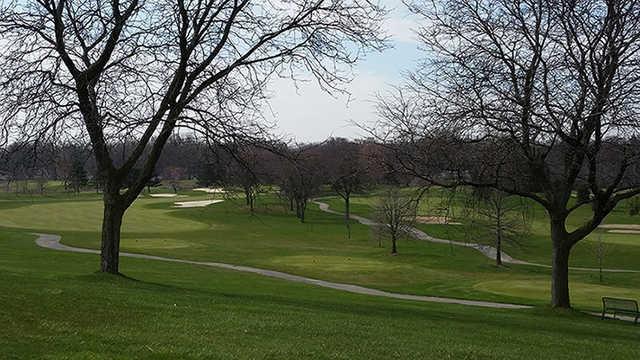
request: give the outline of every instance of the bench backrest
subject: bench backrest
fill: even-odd
[[[625,299],[606,297],[602,298],[604,309],[615,309],[620,310],[633,311],[638,312],[638,305],[637,301],[629,299]]]

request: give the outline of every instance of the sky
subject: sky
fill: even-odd
[[[355,66],[353,80],[344,86],[348,93],[344,95],[329,94],[325,92],[313,81],[299,82],[295,84],[287,79],[277,79],[271,85],[270,110],[266,112],[267,118],[276,124],[275,132],[280,135],[294,138],[299,141],[308,142],[322,141],[330,137],[358,138],[364,135],[354,123],[370,122],[376,120],[375,103],[376,94],[383,92],[395,84],[401,84],[403,72],[414,69],[421,56],[413,29],[419,24],[416,19],[410,15],[400,0],[384,0],[383,4],[391,11],[384,25],[387,33],[391,38],[391,48],[381,53],[371,53]]]

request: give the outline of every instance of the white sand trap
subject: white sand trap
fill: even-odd
[[[219,188],[194,188],[193,191],[200,191],[208,193],[225,193],[227,192],[223,190],[225,189]]]
[[[448,218],[447,217],[439,216],[417,216],[415,220],[419,223],[426,224],[439,224],[458,225],[462,225],[461,223],[457,222],[450,222]]]
[[[640,234],[640,230],[630,230],[618,229],[614,229],[612,230],[608,230],[607,233],[628,234]]]
[[[159,193],[157,194],[152,194],[149,196],[156,198],[170,198],[175,197],[178,195],[174,193]]]
[[[201,201],[197,201],[179,202],[175,202],[174,204],[174,208],[188,208],[201,207],[205,207],[212,204],[223,202],[223,200],[205,200]]]
[[[599,228],[604,229],[627,230],[640,230],[640,225],[636,224],[604,224],[599,226]]]

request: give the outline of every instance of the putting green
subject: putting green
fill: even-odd
[[[24,206],[3,209],[0,219],[0,226],[15,228],[36,229],[51,231],[95,231],[100,229],[102,220],[102,203],[98,201],[68,201],[70,202],[35,203]],[[173,202],[162,200],[140,199],[125,213],[123,228],[129,233],[143,233],[148,232],[150,228],[155,232],[174,232],[204,229],[209,228],[201,222],[184,219],[177,220],[169,213],[180,210],[171,209]],[[159,206],[154,206],[159,202],[165,202]]]

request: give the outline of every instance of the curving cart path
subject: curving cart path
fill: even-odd
[[[251,273],[298,283],[302,283],[312,285],[359,294],[414,301],[465,305],[489,308],[508,309],[526,309],[532,307],[527,305],[458,299],[454,298],[415,295],[395,293],[349,284],[332,282],[305,277],[272,270],[215,262],[203,262],[132,253],[120,252],[121,256],[144,259],[198,265]],[[99,254],[99,250],[73,247],[60,243],[61,237],[57,235],[37,233],[36,244],[44,248],[77,253]]]
[[[431,236],[415,227],[411,227],[408,231],[415,239],[436,243],[453,245],[471,248],[480,252],[488,258],[495,259],[496,255],[496,247],[474,243],[442,239]],[[505,263],[534,266],[538,267],[551,268],[550,265],[543,264],[525,261],[514,258],[502,251],[501,253],[502,261]],[[360,216],[351,214],[350,218],[364,225],[371,226],[379,226],[382,225],[370,219]],[[321,211],[333,214],[344,216],[344,213],[332,210],[328,204],[315,200],[314,203],[318,205]],[[616,273],[640,273],[640,270],[616,269],[602,269],[603,272]],[[601,270],[597,268],[579,267],[569,267],[570,270],[597,272]]]

